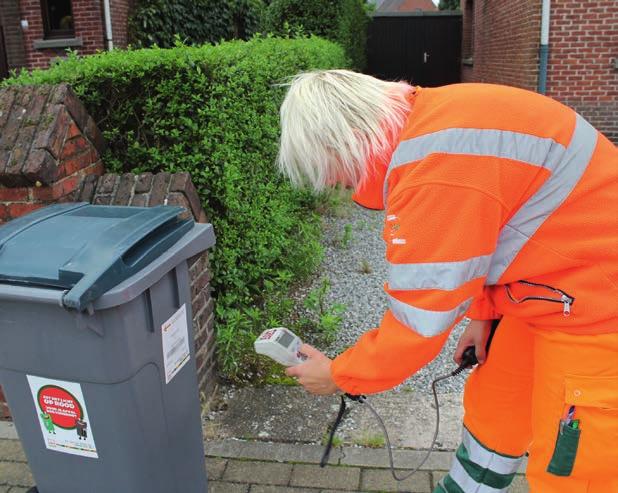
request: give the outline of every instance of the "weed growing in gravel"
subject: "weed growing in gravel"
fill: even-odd
[[[369,274],[373,272],[373,269],[370,263],[366,259],[362,259],[360,263],[360,266],[359,271],[364,274]]]
[[[352,225],[348,223],[344,227],[344,231],[341,240],[341,245],[344,249],[349,247],[353,237],[353,234]]]
[[[312,289],[303,302],[304,307],[309,311],[310,317],[302,317],[299,323],[302,328],[311,332],[317,333],[322,342],[329,344],[334,341],[343,321],[342,316],[346,309],[345,305],[340,303],[328,304],[326,297],[330,289],[330,282],[326,277],[317,288]]]
[[[358,436],[353,439],[353,443],[360,446],[372,448],[381,448],[385,446],[385,440],[383,435],[381,434],[365,432]]]
[[[336,448],[337,447],[341,446],[343,443],[343,439],[336,435],[333,438],[332,446]],[[326,446],[327,445],[330,432],[330,430],[328,430],[323,436],[321,440],[321,444],[322,446]]]
[[[318,213],[327,214],[340,218],[350,217],[352,203],[351,196],[352,191],[338,185],[335,187],[329,187],[316,196],[316,201],[318,205],[316,209]]]

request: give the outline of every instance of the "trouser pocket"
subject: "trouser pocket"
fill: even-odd
[[[585,376],[566,376],[565,381],[565,408],[567,412],[574,405],[574,414],[567,420],[563,419],[560,423],[555,449],[551,460],[547,468],[547,472],[560,476],[570,476],[582,479],[618,477],[618,376],[595,377]]]
[[[573,428],[571,424],[561,419],[559,426],[558,433],[554,450],[551,460],[547,469],[548,472],[558,476],[569,476],[572,472],[577,454],[581,432],[580,429]]]

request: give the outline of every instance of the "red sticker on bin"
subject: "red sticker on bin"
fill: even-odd
[[[83,418],[83,410],[78,400],[70,393],[66,390],[60,387],[52,385],[48,385],[41,388],[38,393],[38,397],[37,401],[42,412],[48,414],[51,418],[54,425],[67,429],[75,428],[76,421]]]

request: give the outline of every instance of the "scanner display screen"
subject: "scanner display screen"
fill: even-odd
[[[285,347],[288,347],[294,339],[293,335],[287,332],[283,332],[276,341],[281,345]]]

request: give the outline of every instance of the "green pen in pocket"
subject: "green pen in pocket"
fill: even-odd
[[[548,472],[558,476],[569,476],[572,472],[576,457],[581,432],[580,426],[580,420],[572,420],[574,412],[574,406],[565,420],[560,420],[558,432],[554,451],[550,462],[547,469]]]

